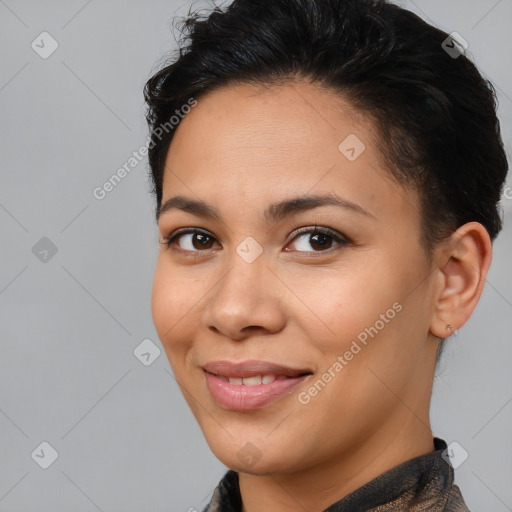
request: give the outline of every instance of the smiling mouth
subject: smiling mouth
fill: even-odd
[[[225,360],[212,361],[207,363],[201,368],[207,372],[219,376],[230,378],[246,378],[258,376],[295,377],[307,374],[312,373],[311,369],[305,368],[300,369],[285,366],[280,364],[262,360],[256,360],[252,359],[238,362],[233,362]]]
[[[218,361],[206,364],[203,368],[207,387],[212,397],[222,408],[230,410],[245,411],[261,408],[289,394],[299,385],[313,373],[307,369],[295,369],[264,361],[251,360],[239,363],[234,363],[227,361]]]
[[[295,377],[282,375],[268,374],[262,375],[264,374],[244,377],[227,377],[224,375],[210,373],[221,380],[225,382],[230,382],[228,384],[242,386],[240,385],[251,386],[258,386],[264,384],[269,384],[277,380],[281,380],[292,379],[312,374],[310,373],[303,373],[296,376]]]

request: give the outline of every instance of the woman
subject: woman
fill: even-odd
[[[161,241],[152,294],[153,319],[177,381],[213,452],[229,468],[204,511],[241,512],[411,510],[468,511],[454,478],[446,443],[431,432],[429,410],[434,370],[444,340],[465,324],[479,301],[492,258],[492,242],[502,227],[498,205],[507,170],[492,87],[464,55],[464,44],[405,10],[381,0],[235,0],[226,10],[216,9],[206,18],[191,14],[185,25],[189,32],[177,58],[149,79],[145,89],[151,137],[149,154]]]

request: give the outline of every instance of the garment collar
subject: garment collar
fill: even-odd
[[[434,451],[414,458],[387,471],[327,508],[324,512],[367,512],[377,509],[383,512],[388,510],[399,511],[425,510],[440,511],[467,511],[457,486],[453,484],[454,472],[446,456],[447,445],[444,440],[434,437]],[[242,503],[237,472],[229,470],[225,475],[215,490],[210,503],[202,512],[242,512]]]

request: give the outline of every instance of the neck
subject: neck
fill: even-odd
[[[242,512],[301,512],[306,510],[310,512],[321,512],[363,485],[390,469],[415,457],[429,453],[434,449],[433,438],[428,418],[421,418],[410,413],[403,413],[402,422],[393,421],[388,425],[381,425],[375,434],[356,447],[339,454],[327,463],[311,467],[292,473],[257,476],[239,472],[239,482],[243,505]]]

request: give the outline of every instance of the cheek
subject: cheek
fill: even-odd
[[[422,356],[425,332],[421,325],[425,307],[421,300],[422,286],[410,294],[409,278],[383,273],[378,277],[363,280],[349,278],[343,281],[343,287],[329,287],[330,300],[319,293],[316,297],[324,313],[323,320],[329,328],[328,334],[317,343],[317,349],[321,352],[324,366],[319,373],[328,381],[325,392],[318,392],[318,411],[347,412],[353,418],[362,417],[372,411],[376,414],[396,400],[392,391],[397,392],[414,378],[414,370]],[[311,394],[315,395],[317,391],[311,388]],[[323,384],[319,383],[318,389],[323,389]]]
[[[384,389],[379,377],[393,386],[400,387],[403,381],[408,379],[415,360],[421,354],[421,331],[418,327],[422,306],[416,303],[416,294],[410,294],[410,276],[398,271],[389,272],[393,265],[384,264],[363,268],[351,267],[350,272],[340,269],[319,279],[306,279],[296,283],[302,286],[301,295],[307,298],[307,306],[315,313],[306,317],[317,320],[308,326],[304,317],[301,321],[303,331],[308,333],[308,338],[316,350],[320,364],[318,370],[329,382],[329,390],[319,401],[319,405],[325,398],[327,406],[331,399],[343,409],[362,406],[374,406],[373,401]],[[375,272],[375,266],[384,270]]]
[[[151,305],[153,321],[161,342],[169,356],[185,349],[191,341],[190,330],[193,324],[194,308],[198,306],[198,297],[202,296],[201,290],[194,288],[194,282],[186,279],[181,272],[173,271],[161,256],[157,262],[153,282]]]
[[[352,266],[349,271],[345,268],[335,268],[316,276],[308,275],[303,278],[296,276],[294,286],[301,301],[294,301],[295,307],[303,310],[305,315],[297,315],[298,309],[293,316],[303,323],[303,329],[309,334],[308,339],[315,343],[317,349],[324,355],[342,354],[349,349],[351,342],[359,336],[364,342],[365,329],[371,327],[378,321],[380,326],[380,315],[391,309],[389,316],[396,316],[392,307],[397,298],[390,292],[392,288],[386,276],[378,276],[364,268],[359,269]],[[306,325],[306,319],[311,319],[312,324]]]

